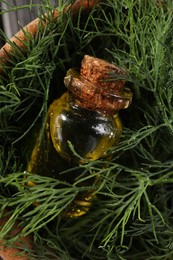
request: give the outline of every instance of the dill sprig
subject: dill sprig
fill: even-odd
[[[8,59],[8,63],[4,64],[4,70],[6,74],[0,77],[0,169],[1,173],[0,186],[1,192],[0,201],[2,214],[7,208],[12,215],[1,231],[1,237],[5,236],[17,219],[23,228],[20,235],[32,234],[35,242],[35,250],[28,250],[31,257],[38,259],[50,259],[50,255],[46,257],[45,246],[50,247],[52,256],[61,259],[88,259],[92,260],[101,259],[172,259],[173,253],[172,194],[173,172],[173,161],[172,156],[173,148],[173,74],[172,15],[173,5],[172,1],[137,1],[133,0],[115,1],[107,0],[97,6],[84,15],[81,10],[72,18],[70,11],[63,13],[64,4],[60,5],[61,13],[58,19],[55,23],[50,14],[49,21],[45,27],[40,26],[36,36],[26,35],[25,50],[21,50],[18,46],[12,44],[14,52]],[[109,152],[112,159],[108,161],[100,160],[77,166],[81,173],[73,184],[48,177],[39,176],[25,172],[28,158],[34,144],[38,128],[44,127],[47,110],[50,103],[64,92],[63,78],[68,68],[73,67],[78,67],[84,54],[88,54],[103,58],[128,70],[127,83],[133,93],[133,101],[130,108],[119,113],[125,126],[118,146],[111,148]],[[67,219],[62,216],[78,193],[93,189],[96,196],[90,211],[84,216],[74,219]],[[49,1],[42,1],[38,6],[41,15],[45,10],[50,11],[52,7]],[[85,186],[83,181],[94,176],[100,180],[92,186]],[[26,186],[28,182],[36,183],[31,187]],[[19,7],[10,6],[12,12]],[[66,174],[72,174],[74,169],[70,169]],[[86,176],[87,171],[94,174],[90,176]],[[26,8],[32,8],[30,3]],[[39,17],[44,20],[44,16]]]

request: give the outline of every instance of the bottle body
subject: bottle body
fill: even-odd
[[[80,167],[75,171],[70,171],[71,174],[61,174],[61,172],[80,165],[90,161],[94,161],[108,156],[108,149],[117,144],[122,130],[122,126],[118,114],[119,110],[127,108],[131,102],[132,98],[132,94],[129,89],[125,87],[125,82],[126,72],[115,65],[91,56],[85,55],[81,63],[81,69],[69,69],[64,78],[64,84],[68,90],[66,93],[52,103],[48,111],[44,136],[41,131],[34,148],[28,166],[28,172],[34,173],[41,175],[50,176],[62,180],[71,184],[75,183],[76,178],[83,174]],[[90,180],[80,182],[79,186],[88,187],[88,191],[78,193],[70,207],[64,214],[69,217],[77,217],[86,213],[89,209],[92,203],[94,196],[94,191],[89,188],[95,184],[98,180],[94,178],[92,172],[84,172],[87,174],[92,174],[91,178],[83,178]]]
[[[52,141],[55,148],[62,158],[75,164],[83,163],[87,160],[96,160],[103,157],[107,155],[107,150],[114,145],[118,143],[119,137],[122,130],[122,126],[118,116],[115,116],[102,113],[98,111],[86,109],[75,105],[75,102],[71,101],[70,95],[67,91],[61,98],[53,102],[49,109],[50,125],[49,129]],[[76,153],[79,157],[74,155],[69,146],[69,142],[71,143]]]
[[[60,175],[60,172],[91,160],[96,160],[107,156],[107,150],[118,143],[120,134],[122,130],[122,126],[118,115],[109,115],[102,112],[87,109],[77,106],[71,98],[70,94],[67,92],[51,104],[48,112],[46,126],[46,132],[40,142],[38,140],[32,152],[31,158],[28,165],[28,171],[40,175],[50,176],[59,179],[67,181],[65,182],[73,183],[80,172],[72,173],[71,176],[63,174]],[[75,217],[83,215],[87,212],[91,205],[93,197],[93,191],[79,193],[71,206],[66,215],[70,217]],[[91,185],[97,180],[91,178],[93,183],[90,183],[86,185]],[[73,148],[71,150],[70,143]]]

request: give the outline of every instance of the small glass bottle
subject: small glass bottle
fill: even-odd
[[[122,131],[122,125],[118,115],[119,110],[128,107],[131,102],[132,95],[129,89],[124,88],[125,79],[124,81],[125,72],[117,67],[105,61],[91,56],[85,55],[82,61],[80,71],[73,69],[69,69],[64,79],[64,83],[68,91],[50,105],[47,116],[46,127],[46,135],[38,139],[32,153],[28,166],[28,172],[49,176],[63,180],[72,184],[79,173],[78,171],[66,176],[59,173],[69,168],[86,162],[91,160],[93,161],[107,156],[107,152],[110,147],[114,146],[118,143],[120,135]],[[93,191],[79,193],[65,215],[71,217],[77,217],[86,213],[89,209],[91,205],[93,197]],[[70,147],[69,143],[73,146],[75,153]],[[115,75],[118,75],[119,79],[115,80]]]

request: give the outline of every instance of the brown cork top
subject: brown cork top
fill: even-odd
[[[110,112],[115,112],[121,109],[125,109],[130,105],[132,98],[132,94],[129,89],[124,87],[125,83],[126,72],[113,64],[107,62],[101,59],[96,58],[88,55],[85,55],[81,63],[81,67],[80,72],[74,69],[68,70],[66,75],[64,79],[64,83],[70,92],[72,92],[77,104],[85,108],[89,109],[105,111]]]

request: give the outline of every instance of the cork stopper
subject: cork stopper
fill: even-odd
[[[83,107],[88,109],[112,112],[127,108],[130,104],[132,99],[132,94],[129,89],[125,88],[125,80],[126,72],[118,67],[101,59],[96,58],[91,56],[85,55],[81,63],[81,67],[80,72],[74,69],[69,69],[64,79],[64,84],[73,95],[76,99],[77,104]]]

